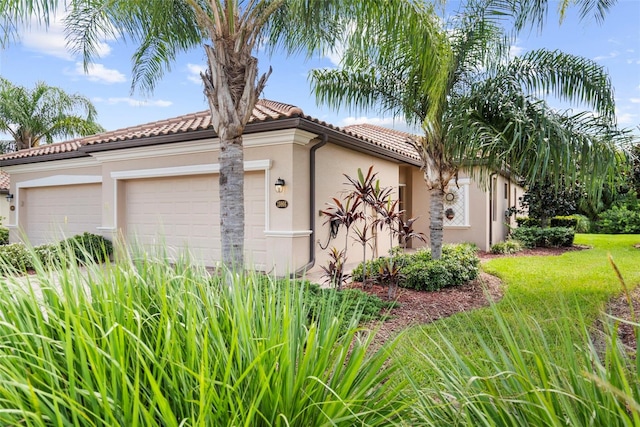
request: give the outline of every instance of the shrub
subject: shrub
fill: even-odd
[[[0,262],[2,266],[1,270],[11,273],[22,272],[26,272],[27,270],[32,269],[34,264],[27,248],[23,243],[15,243],[11,244],[0,246]]]
[[[109,259],[113,253],[113,244],[102,236],[86,232],[85,233],[76,235],[63,241],[61,244],[62,247],[67,247],[71,249],[75,255],[77,262],[84,263],[90,261],[103,262]]]
[[[0,425],[132,425],[157,426],[200,425],[215,426],[238,425],[364,425],[379,426],[398,423],[409,400],[398,399],[407,382],[395,376],[397,365],[387,357],[394,345],[386,345],[376,353],[369,348],[375,334],[361,334],[358,327],[359,309],[347,318],[347,328],[342,328],[343,306],[334,299],[323,300],[312,323],[307,320],[310,309],[303,296],[305,287],[266,279],[249,274],[223,274],[214,278],[187,262],[176,265],[142,256],[133,260],[123,260],[107,269],[87,263],[88,275],[69,265],[58,272],[59,287],[50,286],[50,275],[40,268],[37,281],[43,284],[41,298],[24,288],[24,283],[12,279],[0,282],[0,344],[9,357],[0,358],[0,371],[11,374],[3,383],[0,416]]]
[[[640,233],[640,211],[629,210],[625,207],[615,207],[600,214],[598,220],[595,225],[595,231],[599,233],[608,234],[636,234]]]
[[[33,248],[35,254],[43,265],[43,266],[48,267],[54,267],[60,265],[62,256],[61,258],[62,249],[59,244],[44,244]]]
[[[479,260],[477,256],[477,246],[470,244],[457,244],[453,245],[443,245],[441,260],[432,260],[430,249],[421,249],[412,254],[400,255],[394,259],[394,264],[400,268],[400,279],[399,286],[412,289],[433,291],[448,286],[460,285],[476,278],[479,272]],[[361,277],[362,263],[354,271],[354,277]],[[381,266],[386,258],[381,258],[375,261]],[[356,276],[357,271],[360,276]]]
[[[4,227],[0,227],[0,245],[5,245],[9,244],[9,232],[8,228]]]
[[[587,216],[579,214],[574,214],[573,217],[576,218],[576,224],[575,229],[576,233],[588,233],[590,232],[592,227],[590,219]]]
[[[519,241],[515,240],[508,240],[506,241],[497,243],[491,246],[490,252],[494,254],[511,254],[519,252],[523,249],[522,245]]]
[[[518,227],[512,231],[511,238],[520,241],[522,245],[528,248],[541,247],[567,247],[572,245],[575,236],[575,232],[572,228],[560,227],[541,228],[539,227]]]
[[[577,218],[573,215],[567,216],[556,216],[550,219],[550,227],[560,227],[575,228],[578,222]]]
[[[520,227],[538,227],[541,225],[539,219],[531,217],[516,217],[516,224]]]
[[[403,269],[405,280],[401,283],[401,287],[424,291],[434,291],[445,287],[453,283],[453,275],[442,260],[436,261],[422,261],[411,264]]]

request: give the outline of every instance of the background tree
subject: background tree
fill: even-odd
[[[535,51],[506,63],[509,42],[493,19],[494,11],[485,4],[470,2],[464,14],[454,17],[448,27],[430,10],[420,11],[422,26],[415,28],[422,35],[401,39],[381,34],[374,45],[363,42],[348,45],[340,70],[312,70],[311,81],[318,101],[336,108],[348,105],[358,109],[378,109],[404,118],[409,125],[419,127],[423,133],[412,142],[421,157],[425,182],[430,193],[430,243],[434,259],[440,258],[443,235],[443,197],[449,185],[455,183],[459,171],[464,168],[482,176],[507,164],[530,181],[549,174],[556,183],[569,165],[571,176],[588,171],[593,182],[612,173],[615,154],[610,141],[619,133],[615,130],[613,94],[609,79],[602,67],[589,60],[557,52]],[[571,102],[577,102],[595,109],[595,114],[564,115],[555,113],[542,101],[532,96],[539,91],[553,93],[556,97]]]
[[[88,135],[105,131],[95,120],[96,116],[96,110],[88,98],[77,94],[68,94],[59,88],[49,86],[42,82],[37,83],[35,87],[31,90],[21,86],[16,86],[7,80],[0,77],[0,131],[9,133],[14,138],[14,144],[8,144],[4,148],[8,150],[19,150],[35,147],[43,143],[51,143],[57,138],[66,138]]]

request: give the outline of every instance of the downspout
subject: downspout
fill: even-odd
[[[328,137],[325,132],[322,136],[322,140],[311,148],[310,152],[309,179],[309,228],[311,232],[309,236],[309,259],[308,263],[294,272],[291,276],[297,278],[315,265],[315,215],[316,207],[315,198],[316,168],[316,151],[328,143]]]
[[[494,172],[490,174],[489,179],[489,247],[488,249],[489,251],[493,243],[493,191],[494,193],[493,178],[498,174]]]

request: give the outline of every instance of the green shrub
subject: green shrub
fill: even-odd
[[[575,232],[572,228],[560,227],[541,228],[539,227],[519,227],[513,230],[512,229],[511,239],[520,241],[522,245],[528,248],[541,247],[568,247],[572,245],[575,236]]]
[[[556,216],[550,219],[550,227],[560,227],[575,228],[578,222],[577,218],[573,215],[567,216]]]
[[[541,225],[539,219],[531,217],[516,217],[516,224],[520,227],[538,227]]]
[[[0,227],[0,245],[5,245],[9,244],[9,232],[8,228],[4,227]]]
[[[60,265],[61,261],[62,249],[60,244],[44,244],[33,248],[34,252],[42,264],[46,267],[54,267]]]
[[[359,308],[349,315],[333,297],[321,302],[313,322],[308,322],[310,307],[303,296],[305,287],[248,274],[223,273],[214,278],[185,259],[176,265],[142,255],[106,268],[88,262],[85,272],[72,265],[58,271],[58,286],[51,286],[51,275],[39,268],[37,282],[43,284],[41,298],[24,288],[24,282],[13,279],[0,281],[0,345],[7,356],[0,358],[0,371],[4,373],[0,406],[0,425],[111,426],[196,426],[355,425],[382,426],[398,423],[409,402],[400,398],[407,382],[397,376],[397,365],[387,357],[394,344],[390,344],[375,352],[369,349],[375,334],[361,334]],[[360,300],[352,292],[342,298]]]
[[[0,256],[1,270],[9,273],[24,272],[33,268],[34,264],[27,248],[23,243],[14,243],[12,244],[4,245],[0,246]]]
[[[599,215],[598,220],[595,225],[595,231],[599,233],[608,234],[636,234],[640,233],[640,211],[629,210],[625,207],[614,207],[611,209],[606,211]]]
[[[399,266],[402,278],[399,284],[402,287],[419,290],[437,290],[447,286],[460,285],[478,277],[479,269],[479,260],[477,256],[477,247],[472,244],[443,245],[441,260],[432,260],[430,249],[420,249],[412,254],[402,254],[394,257],[394,265]],[[376,273],[370,277],[375,280],[379,279],[377,272],[380,271],[380,266],[384,264],[387,258],[380,258],[376,260],[367,262],[368,269]],[[352,275],[353,280],[362,281],[363,264],[362,263],[353,270]]]
[[[76,235],[63,241],[60,246],[69,248],[74,252],[77,262],[84,263],[90,261],[103,262],[109,259],[113,253],[113,244],[102,236],[86,232],[85,233]]]
[[[423,291],[435,291],[453,284],[453,275],[447,267],[446,263],[441,260],[437,261],[420,261],[412,264],[404,268],[403,271],[405,278],[400,285],[401,287]]]
[[[575,229],[576,233],[587,233],[591,232],[592,225],[590,220],[587,216],[579,214],[574,214],[573,217],[576,218],[576,224]]]
[[[505,240],[507,241],[497,243],[491,246],[490,252],[494,254],[513,254],[522,251],[523,248],[521,243],[516,240]]]

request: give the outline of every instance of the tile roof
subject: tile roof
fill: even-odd
[[[421,159],[412,145],[408,141],[413,134],[369,124],[357,124],[343,127],[343,131],[350,135],[359,137],[377,145],[386,148],[391,151],[419,160]]]
[[[46,161],[46,159],[35,159],[41,156],[62,154],[76,152],[80,155],[87,155],[79,150],[85,146],[93,146],[167,135],[175,135],[208,129],[212,129],[210,112],[207,110],[163,120],[102,133],[59,143],[45,145],[0,156],[0,160],[24,159],[33,158],[33,161]],[[349,126],[342,129],[305,115],[301,109],[295,106],[274,101],[261,99],[254,109],[249,123],[253,124],[289,118],[303,118],[319,125],[326,127],[397,154],[408,159],[419,160],[417,153],[406,140],[410,134],[366,124]]]

